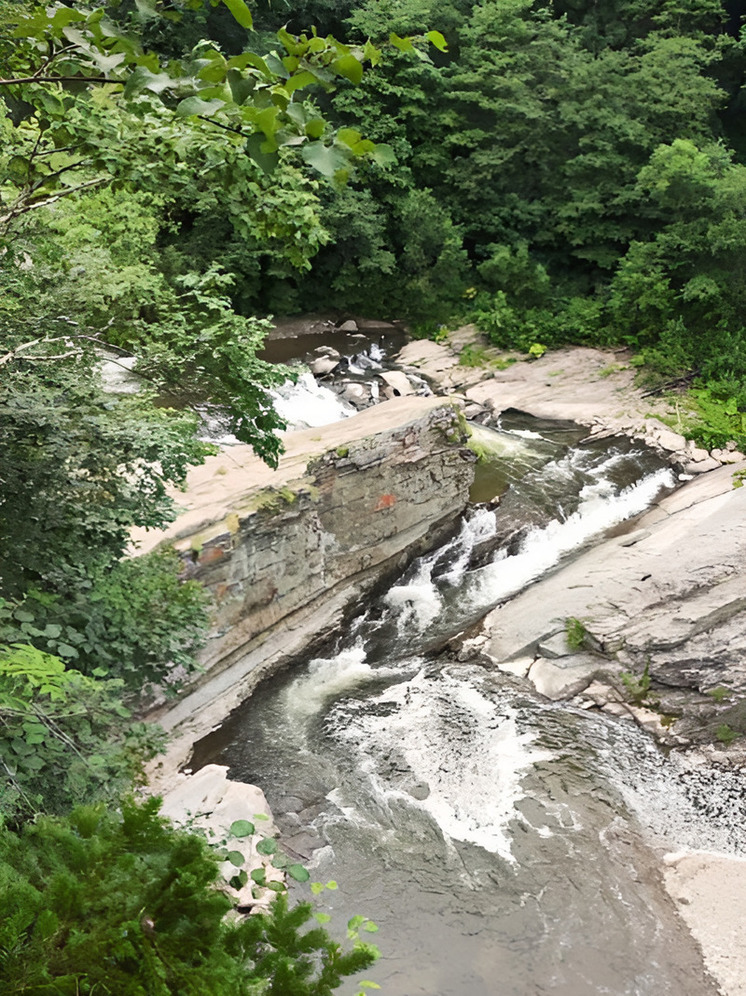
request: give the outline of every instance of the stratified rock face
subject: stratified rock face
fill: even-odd
[[[238,497],[226,531],[224,520],[200,531],[199,551],[187,571],[212,590],[217,607],[215,628],[223,634],[210,648],[209,663],[223,660],[297,610],[358,580],[376,575],[400,557],[433,541],[439,528],[464,509],[472,476],[470,457],[461,449],[465,441],[456,409],[439,404],[424,415],[398,427],[365,435],[367,420],[360,415],[355,437],[307,463],[302,477]],[[186,547],[186,538],[177,546]]]
[[[341,611],[387,572],[399,569],[408,558],[438,543],[466,505],[473,476],[473,455],[466,447],[465,424],[457,408],[436,398],[408,397],[388,402],[332,426],[288,434],[285,453],[277,471],[271,472],[244,447],[234,447],[210,459],[192,475],[186,496],[177,498],[185,511],[156,541],[173,543],[184,559],[185,573],[206,585],[215,599],[214,629],[203,657],[206,673],[192,683],[193,692],[167,715],[169,728],[222,696],[222,717],[252,689],[258,678],[285,662],[292,653],[339,622]]]

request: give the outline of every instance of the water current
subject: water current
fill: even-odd
[[[370,973],[388,996],[532,996],[550,992],[559,996],[693,996],[716,992],[701,974],[698,956],[659,883],[659,852],[687,846],[733,850],[746,844],[734,786],[677,755],[665,756],[644,733],[623,720],[540,699],[525,680],[459,657],[449,640],[600,536],[642,512],[659,494],[675,487],[674,473],[649,452],[628,442],[579,443],[584,430],[515,417],[481,432],[492,457],[476,486],[477,498],[446,545],[415,562],[384,594],[353,619],[324,655],[304,662],[268,681],[219,730],[196,748],[193,767],[212,761],[229,764],[231,777],[259,784],[266,792],[288,849],[311,863],[314,878],[339,884],[319,899],[337,931],[356,912],[376,919],[383,958]]]

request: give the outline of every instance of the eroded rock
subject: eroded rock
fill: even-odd
[[[153,714],[167,729],[183,731],[183,739],[174,745],[174,754],[188,754],[188,742],[215,724],[250,693],[260,679],[290,660],[294,653],[335,629],[346,606],[354,603],[387,572],[396,573],[413,556],[437,544],[466,505],[473,476],[474,455],[464,445],[468,437],[458,408],[437,398],[412,396],[381,404],[333,425],[286,434],[286,451],[274,472],[242,445],[211,458],[191,473],[186,493],[176,499],[185,511],[165,532],[141,535],[144,550],[161,542],[172,543],[183,558],[185,575],[200,580],[214,596],[213,630],[202,657],[206,673],[196,677],[178,703]]]

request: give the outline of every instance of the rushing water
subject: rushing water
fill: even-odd
[[[698,959],[658,883],[657,863],[646,845],[736,848],[746,845],[741,798],[726,778],[707,777],[678,757],[665,758],[644,733],[625,722],[540,700],[521,679],[457,659],[440,648],[454,635],[613,526],[644,510],[658,493],[674,486],[673,473],[644,451],[622,442],[578,447],[570,428],[519,424],[498,429],[491,486],[503,492],[499,506],[474,507],[448,545],[419,560],[373,605],[355,620],[326,656],[308,661],[268,682],[214,735],[197,747],[194,765],[215,761],[230,764],[231,776],[262,785],[283,831],[286,848],[315,864],[314,878],[338,880],[340,890],[323,894],[336,928],[357,911],[378,921],[383,958],[372,973],[388,996],[530,996],[549,992],[563,996],[693,996],[715,992],[700,974]]]

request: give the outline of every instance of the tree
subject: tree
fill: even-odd
[[[218,856],[199,835],[175,829],[158,815],[159,801],[151,799],[139,805],[128,799],[117,812],[100,805],[77,808],[66,818],[42,817],[16,835],[0,828],[0,884],[5,900],[0,916],[0,970],[7,992],[36,996],[49,991],[77,996],[110,993],[120,996],[183,996],[189,992],[203,996],[328,996],[344,979],[373,963],[377,949],[360,941],[346,951],[318,926],[305,930],[313,911],[307,902],[290,908],[284,895],[279,894],[269,912],[237,919],[225,917],[233,904],[218,887]]]

